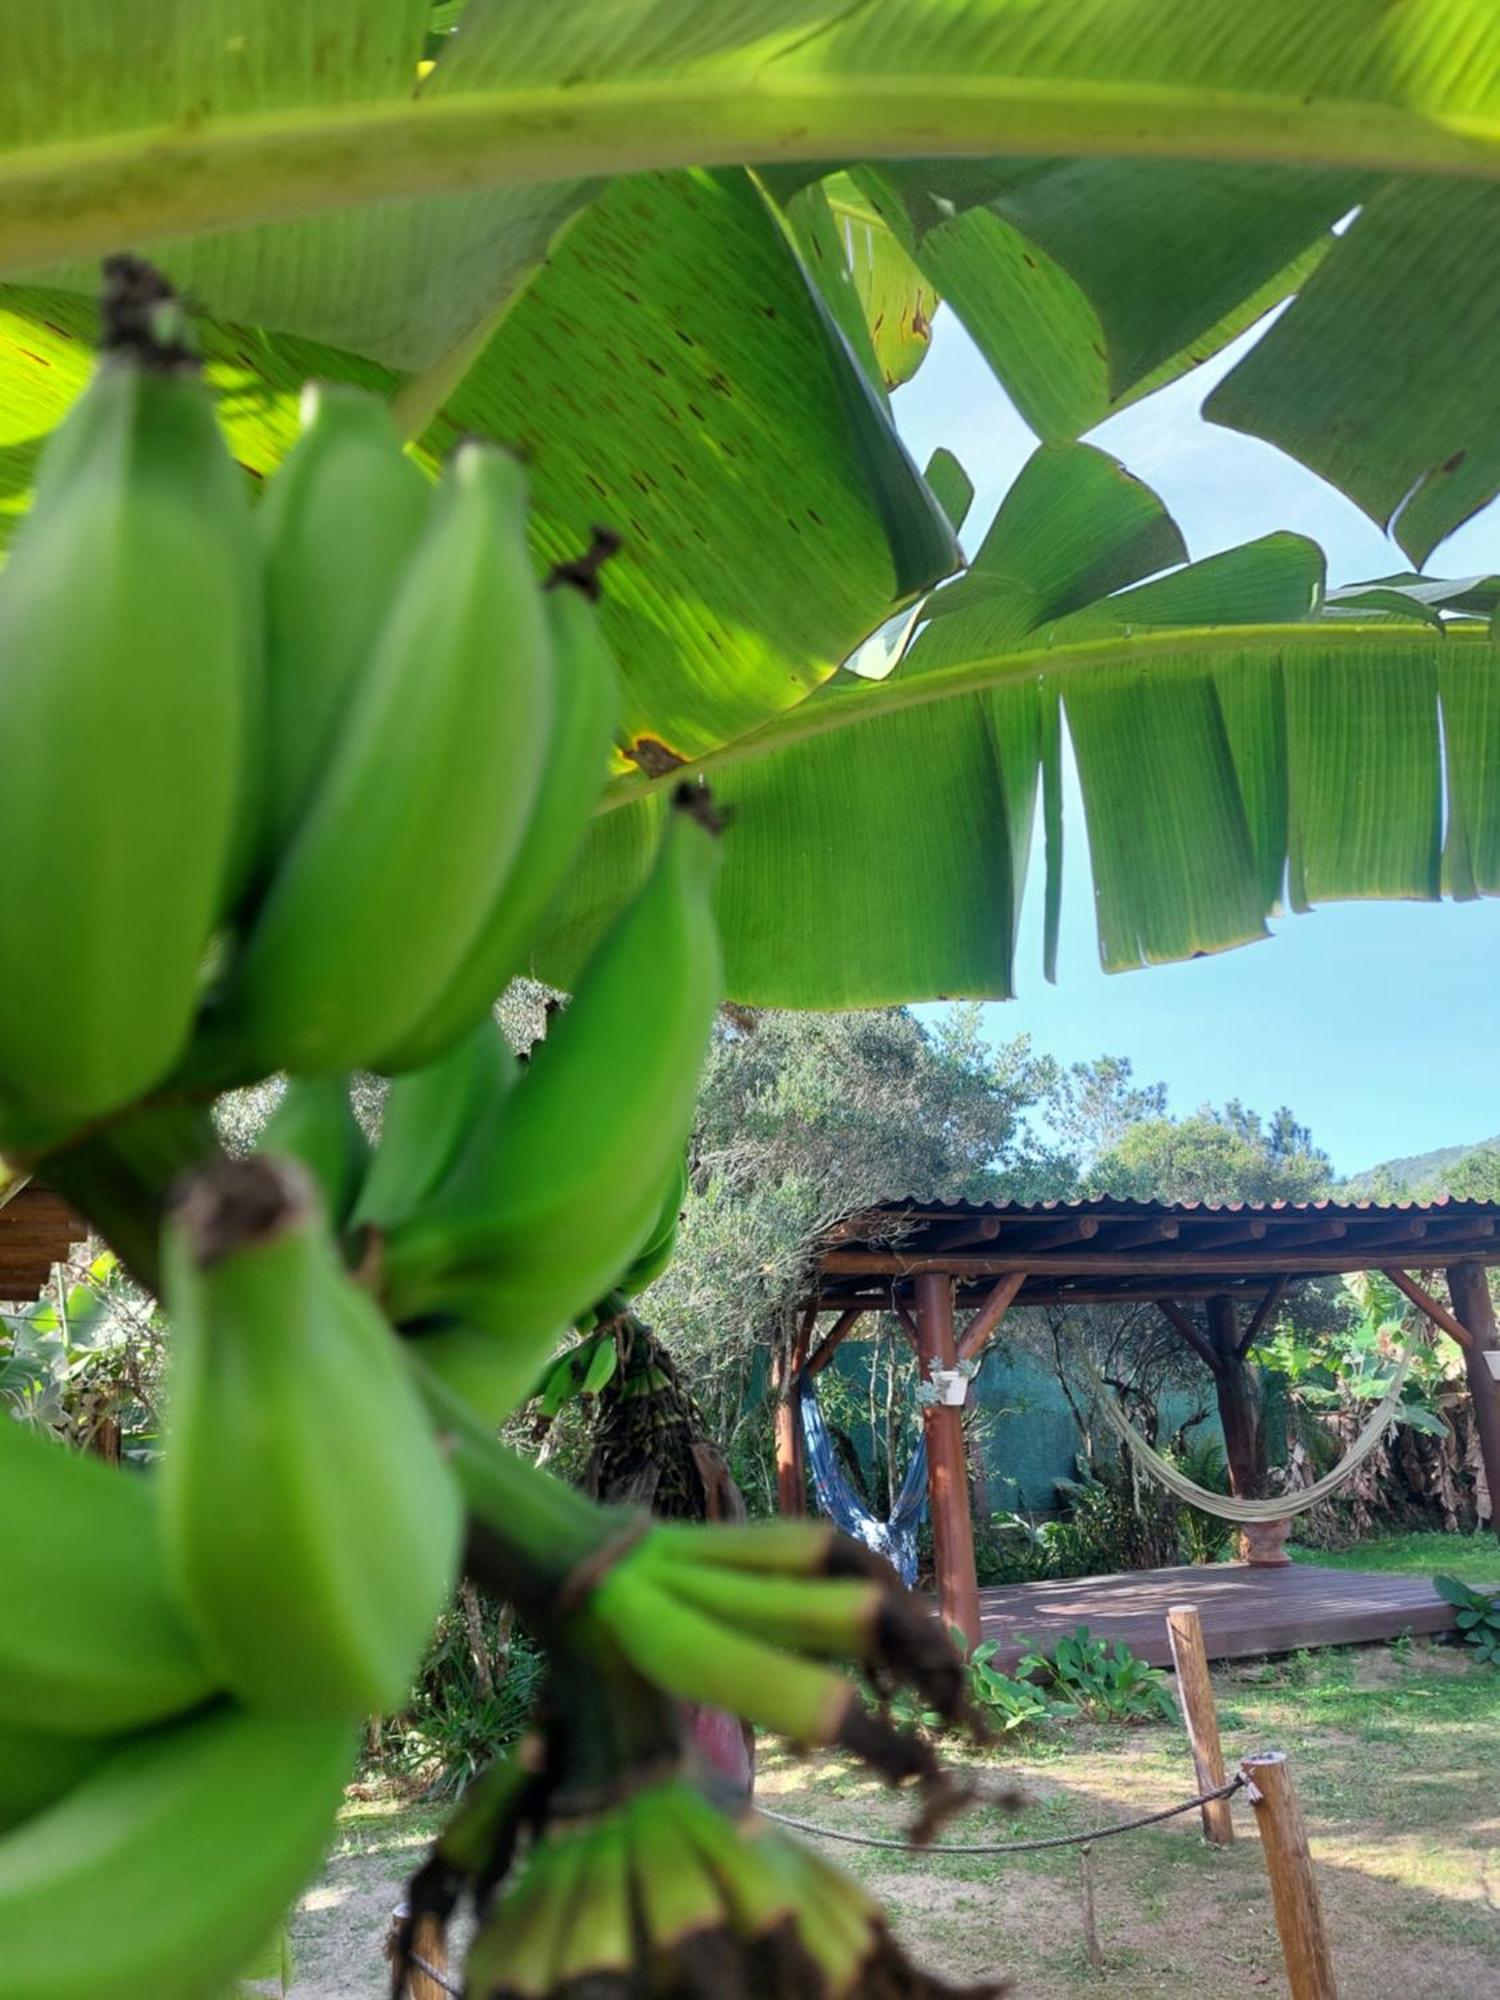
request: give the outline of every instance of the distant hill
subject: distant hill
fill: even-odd
[[[1378,1182],[1384,1180],[1403,1188],[1413,1189],[1441,1182],[1448,1172],[1471,1154],[1485,1150],[1500,1150],[1500,1134],[1473,1142],[1435,1149],[1418,1155],[1391,1159],[1350,1178],[1343,1191],[1356,1200]]]

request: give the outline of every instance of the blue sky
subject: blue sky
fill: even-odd
[[[1027,1032],[1038,1048],[1069,1062],[1106,1052],[1130,1057],[1142,1080],[1166,1080],[1177,1112],[1235,1096],[1265,1113],[1287,1102],[1345,1173],[1390,1157],[1500,1134],[1500,1063],[1496,1051],[1496,988],[1500,981],[1500,904],[1346,904],[1277,922],[1271,940],[1209,959],[1107,977],[1098,967],[1081,807],[1072,786],[1066,813],[1064,915],[1057,986],[1041,979],[1039,872],[1028,891],[1015,1002],[985,1009],[996,1039]],[[1163,496],[1195,559],[1279,528],[1308,534],[1324,548],[1334,583],[1407,569],[1406,556],[1344,497],[1272,447],[1199,420],[1199,405],[1246,341],[1172,387],[1112,419],[1091,436]],[[951,314],[942,311],[928,362],[895,400],[899,424],[919,464],[941,443],[954,450],[975,482],[977,498],[963,537],[972,549],[1035,442]],[[1436,551],[1428,566],[1435,575],[1468,575],[1500,569],[1500,511],[1493,507]]]

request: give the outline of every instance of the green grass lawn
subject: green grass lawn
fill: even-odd
[[[1332,1550],[1291,1545],[1288,1551],[1294,1561],[1333,1568],[1426,1575],[1449,1573],[1474,1586],[1500,1587],[1500,1541],[1489,1532],[1471,1535],[1419,1532],[1370,1540],[1348,1549]]]

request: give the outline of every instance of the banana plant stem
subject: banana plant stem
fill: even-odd
[[[170,1191],[182,1173],[218,1149],[211,1119],[205,1106],[177,1100],[143,1106],[47,1156],[43,1170],[47,1182],[64,1195],[108,1242],[132,1276],[152,1294],[160,1292],[160,1227]]]

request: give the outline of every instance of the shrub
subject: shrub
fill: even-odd
[[[1136,1723],[1176,1719],[1176,1706],[1166,1675],[1134,1655],[1121,1641],[1108,1646],[1081,1624],[1071,1636],[1060,1640],[1050,1656],[1034,1647],[1020,1662],[1020,1671],[1043,1689],[1061,1696],[1076,1712],[1093,1721]]]
[[[1500,1593],[1489,1595],[1476,1590],[1453,1576],[1440,1574],[1433,1578],[1434,1587],[1442,1598],[1457,1609],[1456,1622],[1463,1640],[1481,1661],[1500,1667]]]

